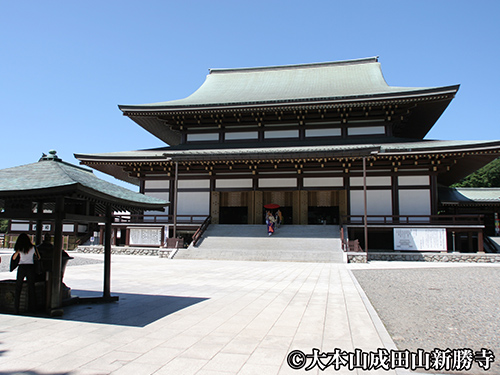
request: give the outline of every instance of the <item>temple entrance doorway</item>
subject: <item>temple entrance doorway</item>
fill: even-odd
[[[294,191],[264,191],[262,201],[262,217],[264,220],[265,212],[264,206],[268,204],[276,204],[280,206],[279,209],[281,211],[283,220],[282,219],[282,224],[295,224],[293,219],[294,207],[294,203],[293,199]],[[271,210],[273,214],[278,210]]]
[[[220,206],[219,221],[220,224],[248,224],[248,207],[226,207],[222,206],[221,208]]]
[[[336,225],[340,224],[340,215],[347,215],[346,207],[345,191],[331,190],[323,190],[319,191],[308,191],[307,196],[307,223],[310,225]]]
[[[250,224],[252,223],[253,197],[252,192],[248,191],[240,192],[234,191],[236,192],[220,192],[220,202],[218,212],[218,223],[223,224]]]
[[[308,225],[339,225],[339,206],[328,206],[326,207],[308,207]]]

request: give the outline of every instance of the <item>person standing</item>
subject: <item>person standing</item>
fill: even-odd
[[[274,233],[275,229],[275,219],[273,215],[269,212],[268,217],[266,222],[267,224],[268,232],[268,236],[270,236]]]
[[[281,210],[278,209],[276,213],[276,222],[278,229],[281,226],[283,218]]]
[[[28,309],[32,313],[36,307],[35,282],[36,274],[35,270],[34,259],[35,256],[40,259],[38,252],[26,233],[21,233],[16,241],[14,248],[15,252],[12,259],[17,259],[19,256],[19,262],[16,281],[15,294],[15,313],[19,315],[20,300],[24,279],[27,278],[28,288],[28,300],[29,304]]]

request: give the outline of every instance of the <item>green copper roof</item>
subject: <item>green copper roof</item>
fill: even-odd
[[[453,92],[458,91],[458,86],[439,88],[425,87],[397,87],[388,85],[383,76],[378,58],[370,58],[344,61],[308,64],[232,69],[212,69],[201,87],[187,98],[164,102],[139,105],[123,105],[119,106],[122,111],[142,111],[194,107],[204,107],[237,104],[298,102],[307,101],[320,101],[347,98],[404,95],[416,95],[420,92],[430,91],[438,89]]]
[[[280,157],[285,154],[294,154],[293,158],[305,154],[350,152],[363,152],[367,150],[378,149],[380,154],[413,153],[442,152],[446,151],[450,152],[465,151],[476,149],[480,150],[492,148],[496,150],[500,149],[500,140],[492,141],[449,141],[429,140],[413,141],[401,140],[400,142],[347,144],[296,146],[295,145],[266,147],[262,146],[234,148],[179,149],[171,147],[156,149],[94,154],[75,154],[75,157],[83,162],[100,161],[114,162],[123,161],[158,161],[171,159],[176,160],[193,160],[227,158],[239,158],[246,157],[260,159],[273,155]]]
[[[168,202],[138,193],[100,179],[90,170],[67,163],[58,158],[55,153],[51,156],[43,157],[39,162],[0,170],[0,198],[8,196],[35,193],[46,193],[50,195],[52,191],[79,192],[97,198],[105,200],[122,207],[142,207],[146,209],[160,209],[168,205]]]
[[[500,204],[500,188],[439,188],[439,200],[444,204]]]

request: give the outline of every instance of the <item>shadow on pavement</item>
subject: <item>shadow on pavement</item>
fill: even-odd
[[[60,319],[65,320],[118,325],[138,327],[144,327],[153,322],[180,310],[204,301],[209,298],[138,294],[117,293],[112,293],[112,296],[120,297],[118,302],[104,303],[81,303],[68,306],[64,308],[64,314]],[[72,290],[72,294],[81,297],[100,297],[102,293],[79,290]]]

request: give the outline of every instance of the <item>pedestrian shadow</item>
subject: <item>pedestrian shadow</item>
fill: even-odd
[[[85,303],[84,299],[79,303],[64,307],[64,313],[61,319],[63,320],[118,325],[137,327],[144,327],[154,322],[171,314],[206,300],[209,298],[157,295],[118,293],[111,294],[120,298],[117,302],[103,303]],[[72,290],[72,294],[81,297],[101,297],[102,293],[90,291],[78,290]]]

